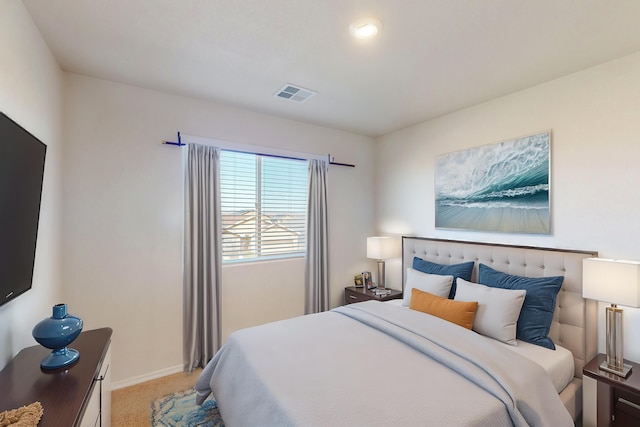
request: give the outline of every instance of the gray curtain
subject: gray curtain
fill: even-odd
[[[327,162],[322,160],[309,160],[309,172],[307,230],[305,276],[305,314],[316,313],[328,310],[330,306],[329,296],[328,259],[328,230],[327,207]]]
[[[184,371],[189,372],[198,367],[204,367],[220,347],[221,339],[221,222],[219,168],[220,160],[220,150],[216,147],[188,144],[187,151],[185,185],[185,216],[184,233],[183,320],[184,337],[183,348]]]

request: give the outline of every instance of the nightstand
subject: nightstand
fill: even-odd
[[[371,300],[386,301],[397,299],[401,299],[403,296],[402,291],[395,290],[391,289],[391,294],[389,295],[379,297],[372,291],[367,291],[365,287],[359,287],[351,286],[345,288],[345,304],[349,304],[354,303]]]
[[[585,395],[583,416],[584,426],[596,426],[600,427],[607,426],[617,427],[636,426],[640,425],[640,364],[634,363],[625,359],[625,363],[632,365],[632,371],[626,379],[599,369],[599,365],[606,359],[605,355],[599,354],[584,366],[582,375],[586,376],[583,386],[587,386],[589,378],[596,381],[596,408],[589,407],[587,396]],[[595,417],[588,415],[596,409]]]

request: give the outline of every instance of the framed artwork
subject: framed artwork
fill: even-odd
[[[362,272],[362,280],[367,290],[373,289],[375,286],[372,281],[372,279],[371,272],[365,271],[366,272]]]
[[[362,278],[362,274],[358,274],[354,276],[354,286],[357,287],[364,287],[363,279]]]
[[[436,160],[435,171],[435,228],[515,233],[550,234],[550,149],[551,131],[545,132],[439,156]]]

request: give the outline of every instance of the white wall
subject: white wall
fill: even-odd
[[[0,109],[44,141],[48,149],[33,290],[0,308],[0,368],[22,348],[35,344],[30,334],[34,324],[50,314],[51,304],[67,301],[71,313],[84,317],[86,329],[113,326],[113,378],[116,384],[182,365],[181,265],[182,182],[180,149],[160,144],[163,139],[174,139],[176,131],[242,143],[336,156],[336,160],[357,164],[356,169],[332,167],[330,173],[330,216],[332,305],[341,304],[343,287],[351,284],[352,274],[367,269],[375,272],[375,264],[365,258],[365,239],[375,229],[384,234],[409,234],[600,251],[601,256],[640,260],[640,224],[636,219],[640,206],[640,169],[636,163],[640,155],[640,53],[378,138],[375,153],[369,138],[211,103],[70,74],[63,75],[20,1],[0,1]],[[553,129],[552,156],[552,235],[534,236],[434,230],[433,165],[437,155],[549,129]],[[301,260],[227,267],[223,273],[223,330],[225,336],[235,329],[299,314],[303,312]],[[633,336],[640,326],[640,310],[626,309],[626,356],[640,362],[640,340]],[[387,263],[388,284],[397,287],[401,280],[398,262]]]
[[[366,238],[373,229],[373,144],[370,138],[211,103],[66,73],[64,116],[64,256],[63,273],[66,297],[71,309],[84,318],[87,329],[108,326],[113,327],[113,381],[117,384],[182,365],[182,224],[183,218],[182,149],[162,144],[162,140],[176,140],[176,131],[244,144],[261,145],[300,152],[335,155],[337,161],[357,164],[357,168],[329,167],[331,300],[334,306],[343,303],[343,288],[350,285],[354,273],[366,266],[365,251]],[[225,267],[223,271],[223,336],[239,328],[304,314],[304,260],[264,262]]]
[[[25,347],[37,345],[30,334],[35,323],[52,315],[52,306],[60,302],[61,292],[60,251],[61,169],[61,88],[62,73],[20,0],[1,0],[0,7],[0,110],[32,133],[47,145],[47,152],[36,254],[33,285],[31,290],[0,307],[0,368],[4,367],[13,356]]]
[[[640,164],[640,57],[639,53],[526,90],[384,136],[377,140],[376,160],[377,218],[378,228],[385,233],[402,234],[598,251],[602,257],[640,260]],[[492,143],[552,128],[552,174],[551,179],[552,235],[523,235],[435,230],[434,225],[434,164],[436,156],[450,152]],[[625,356],[640,363],[640,309],[625,309]],[[602,318],[599,329],[600,351],[604,350]],[[400,276],[400,269],[396,268],[387,275]]]

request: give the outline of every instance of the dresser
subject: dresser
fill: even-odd
[[[0,373],[0,411],[15,409],[39,401],[42,405],[44,412],[38,427],[56,426],[63,427],[78,426],[83,427],[110,426],[110,346],[112,331],[111,327],[82,332],[70,346],[80,352],[80,359],[70,367],[47,371],[40,369],[40,361],[52,351],[39,345],[22,349]]]

